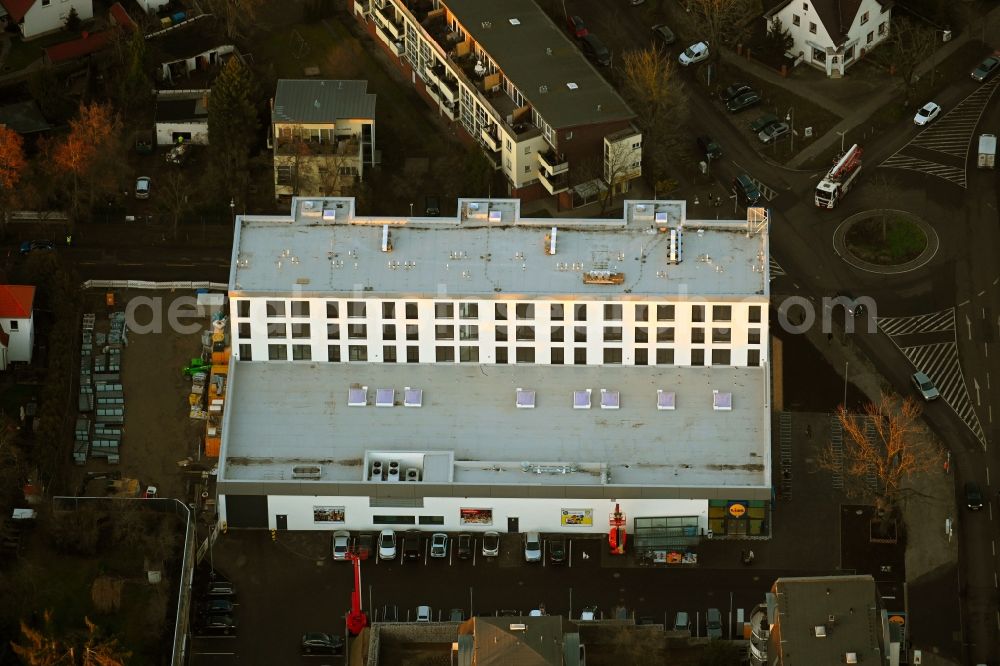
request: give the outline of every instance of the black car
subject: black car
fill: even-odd
[[[761,194],[755,183],[746,174],[742,174],[733,179],[732,184],[732,191],[737,197],[740,204],[746,206],[756,205],[761,198]]]
[[[753,92],[753,89],[747,84],[739,83],[735,83],[720,91],[720,98],[723,102],[727,102],[737,96],[749,92]]]
[[[343,653],[344,643],[344,639],[340,636],[332,634],[314,632],[303,634],[301,642],[301,650],[302,654],[313,655],[339,655]]]
[[[758,104],[761,100],[760,95],[756,92],[751,90],[737,95],[726,102],[726,108],[729,112],[734,113]]]
[[[655,37],[662,45],[667,46],[674,44],[676,40],[675,34],[673,32],[666,24],[656,24],[651,29]]]
[[[769,113],[765,113],[757,118],[749,124],[749,128],[754,134],[758,134],[773,125],[782,121],[776,116]]]
[[[427,196],[425,199],[425,216],[433,217],[440,216],[441,212],[439,198],[435,196]]]
[[[566,561],[566,541],[561,538],[554,538],[548,540],[548,554],[550,563],[560,564]]]
[[[722,157],[722,150],[718,143],[710,137],[706,135],[702,135],[697,137],[696,141],[701,151],[707,160],[710,161],[718,159]]]
[[[236,621],[231,615],[225,614],[212,614],[203,617],[196,625],[196,631],[201,635],[231,635],[236,633],[237,625]]]
[[[421,539],[420,532],[415,530],[410,530],[405,533],[402,548],[403,556],[404,560],[413,561],[419,560],[421,556]]]
[[[218,614],[233,614],[235,606],[232,601],[226,598],[215,598],[204,601],[199,608],[200,612],[207,615]]]
[[[974,482],[966,482],[964,488],[967,507],[971,510],[980,510],[983,506],[983,497],[982,492],[978,484]]]
[[[458,535],[457,540],[456,554],[459,559],[471,559],[473,552],[473,544],[472,535],[467,533],[462,533]]]
[[[978,82],[983,82],[987,80],[1000,70],[1000,57],[994,56],[986,57],[971,73],[971,78]]]
[[[599,65],[605,67],[610,66],[611,62],[610,52],[603,42],[592,33],[589,33],[581,38],[581,46],[585,54]]]
[[[20,254],[25,255],[35,251],[49,251],[54,250],[55,246],[53,242],[49,240],[30,240],[22,243],[19,248]]]

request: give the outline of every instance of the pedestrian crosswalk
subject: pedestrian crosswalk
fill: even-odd
[[[843,426],[837,414],[833,414],[831,418],[830,444],[833,461],[837,468],[832,472],[833,480],[833,487],[836,489],[844,489],[843,470]]]
[[[893,336],[955,330],[955,312],[953,307],[938,312],[906,317],[878,318],[878,328],[891,337]]]

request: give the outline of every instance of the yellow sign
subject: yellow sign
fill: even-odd
[[[746,506],[740,503],[732,503],[729,507],[729,511],[730,515],[734,517],[739,518],[745,515],[746,511]]]
[[[566,526],[593,526],[593,513],[592,509],[561,509],[561,525]]]

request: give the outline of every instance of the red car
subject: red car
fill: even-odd
[[[567,16],[567,26],[571,34],[577,39],[581,39],[590,33],[589,32],[582,18],[578,16]]]

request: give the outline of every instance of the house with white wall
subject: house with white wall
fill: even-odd
[[[70,14],[71,9],[75,9],[80,21],[86,21],[93,18],[93,0],[0,0],[4,15],[0,16],[6,25],[16,24],[22,36],[27,40],[64,29],[66,21]]]
[[[160,146],[170,146],[181,142],[198,145],[209,145],[208,126],[208,106],[210,89],[202,90],[159,90],[156,95],[155,116],[156,144]]]
[[[153,43],[161,57],[158,75],[158,79],[162,85],[175,86],[185,88],[195,88],[188,82],[194,78],[201,78],[200,83],[207,83],[208,75],[214,72],[232,55],[239,55],[235,47],[219,30],[213,16],[209,14],[202,14],[155,32],[146,35],[146,39]],[[207,75],[198,77],[199,72]]]
[[[788,30],[793,39],[793,44],[789,51],[796,59],[822,70],[831,78],[838,78],[844,75],[845,71],[873,48],[887,39],[890,32],[892,0],[785,0],[764,14],[768,30],[772,30],[780,21],[781,30]]]
[[[0,370],[6,370],[11,363],[16,362],[31,363],[33,349],[33,304],[35,293],[35,287],[22,285],[0,285]]]

